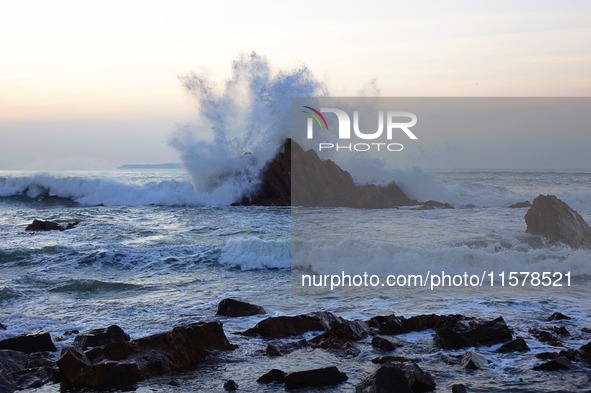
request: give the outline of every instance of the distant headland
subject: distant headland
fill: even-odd
[[[130,169],[178,169],[182,168],[182,164],[178,163],[165,163],[161,164],[127,164],[119,166],[117,169],[127,170]]]

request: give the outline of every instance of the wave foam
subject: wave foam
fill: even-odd
[[[292,71],[273,74],[267,60],[253,52],[248,56],[242,56],[233,62],[232,76],[224,85],[221,92],[216,91],[215,86],[203,76],[192,74],[182,77],[181,80],[189,93],[197,99],[199,112],[197,122],[182,127],[172,138],[169,144],[180,152],[183,161],[192,177],[195,188],[198,192],[216,192],[221,200],[227,203],[235,201],[255,188],[259,181],[259,174],[264,165],[274,156],[290,131],[291,97],[315,96],[323,91],[322,85],[316,81],[307,67],[303,66]]]
[[[348,240],[333,244],[314,242],[303,242],[297,245],[294,257],[294,267],[312,271],[318,274],[339,274],[343,269],[349,274],[363,274],[363,273],[383,275],[392,274],[426,274],[428,270],[434,273],[444,271],[449,274],[480,274],[484,271],[490,271],[570,272],[574,276],[583,276],[591,274],[588,262],[591,252],[587,250],[573,250],[566,246],[559,245],[536,248],[524,243],[509,247],[499,244],[486,244],[479,248],[464,246],[452,246],[442,245],[426,248],[359,240]]]
[[[289,240],[272,240],[250,239],[232,239],[223,246],[218,262],[224,266],[240,268],[242,270],[273,269],[288,269],[291,265],[291,252]]]
[[[47,174],[37,174],[32,176],[22,177],[8,177],[0,178],[0,197],[19,196],[24,196],[34,199],[40,199],[48,196],[68,199],[80,204],[92,206],[102,205],[107,206],[125,205],[130,206],[159,205],[167,206],[218,205],[227,202],[217,198],[216,193],[196,193],[191,183],[187,181],[169,180],[139,184],[124,183],[116,180],[104,178],[60,177]]]

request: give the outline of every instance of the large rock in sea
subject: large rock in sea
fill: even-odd
[[[531,207],[526,213],[525,218],[528,233],[543,235],[547,238],[550,243],[554,243],[561,242],[575,249],[591,249],[591,229],[585,221],[578,213],[565,203],[553,195],[540,195],[535,198]]]
[[[106,389],[114,387],[124,387],[143,379],[169,372],[185,370],[194,367],[206,358],[213,350],[231,350],[237,347],[229,343],[219,322],[192,323],[191,324],[177,327],[167,332],[157,334],[130,341],[111,342],[105,345],[96,347],[86,352],[74,347],[64,349],[57,362],[61,375],[73,385],[96,389]]]
[[[326,207],[385,208],[390,208],[400,206],[417,205],[417,201],[410,199],[394,182],[382,187],[372,184],[356,185],[350,173],[342,169],[334,162],[330,160],[323,160],[312,150],[305,151],[295,142],[287,138],[280,150],[272,160],[267,163],[260,175],[260,185],[254,192],[242,198],[236,205],[260,205]]]

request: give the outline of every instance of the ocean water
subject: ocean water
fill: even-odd
[[[369,361],[382,353],[370,347],[368,338],[359,342],[360,356],[348,357],[321,350],[303,349],[280,358],[262,356],[266,341],[234,334],[253,326],[266,316],[230,319],[214,317],[218,301],[231,296],[264,306],[271,315],[291,315],[324,309],[352,319],[392,313],[409,316],[425,313],[455,313],[485,317],[503,316],[516,335],[524,336],[533,351],[523,354],[492,354],[498,345],[476,349],[494,362],[489,367],[472,373],[440,361],[443,354],[460,354],[465,351],[444,351],[433,346],[432,330],[400,336],[405,345],[394,353],[416,359],[420,366],[434,375],[440,392],[449,391],[450,384],[464,382],[472,392],[574,392],[591,390],[591,373],[578,362],[571,371],[550,373],[530,371],[537,352],[558,350],[534,340],[527,328],[565,325],[572,335],[563,341],[571,349],[591,341],[591,335],[580,330],[591,325],[591,252],[550,244],[525,232],[524,209],[506,209],[509,204],[531,199],[541,193],[558,195],[591,223],[591,173],[582,171],[409,171],[396,179],[410,195],[421,200],[434,199],[453,204],[457,209],[420,211],[401,209],[363,211],[352,209],[298,209],[329,232],[334,244],[306,244],[316,266],[346,257],[359,266],[383,270],[395,265],[402,271],[445,269],[449,272],[526,269],[533,271],[572,272],[571,287],[554,288],[504,288],[431,291],[422,287],[368,292],[361,290],[344,295],[327,290],[315,297],[300,296],[291,286],[292,209],[277,207],[230,207],[210,193],[195,191],[190,175],[183,170],[121,170],[41,173],[0,171],[0,321],[7,326],[0,338],[47,328],[59,348],[72,344],[74,337],[63,335],[68,329],[84,330],[118,324],[134,338],[167,330],[178,324],[204,320],[221,320],[230,342],[240,345],[238,350],[223,353],[192,372],[169,375],[139,383],[137,391],[222,391],[223,380],[234,379],[243,391],[283,391],[283,386],[261,386],[254,380],[273,367],[291,371],[336,364],[350,379],[341,386],[320,391],[353,391],[357,381],[377,367]],[[81,221],[77,228],[63,232],[31,233],[23,230],[34,218],[62,222]],[[352,241],[345,223],[363,219],[366,231]],[[550,324],[543,320],[556,310],[574,319]],[[37,391],[59,392],[59,385],[48,385]],[[182,385],[178,389],[167,384],[172,378]],[[342,217],[342,221],[324,221],[325,216]]]

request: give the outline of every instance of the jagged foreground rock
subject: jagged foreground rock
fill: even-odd
[[[591,249],[591,229],[585,221],[578,213],[565,203],[553,195],[540,195],[535,198],[531,207],[526,213],[525,218],[528,233],[543,235],[552,243],[562,242],[576,249]]]
[[[350,173],[342,169],[333,161],[320,159],[314,150],[305,151],[294,141],[287,139],[275,157],[266,165],[261,174],[261,183],[259,187],[253,194],[246,196],[237,204],[242,205],[260,205],[326,207],[385,208],[390,208],[400,206],[417,205],[418,201],[410,199],[394,182],[384,187],[371,184],[361,185],[355,184]]]
[[[130,341],[118,341],[95,347],[86,352],[74,347],[66,348],[57,362],[60,372],[72,385],[98,389],[126,386],[143,379],[173,371],[180,371],[192,368],[202,361],[212,350],[231,350],[237,347],[229,343],[219,322],[205,322],[176,327],[166,333],[160,333]]]

